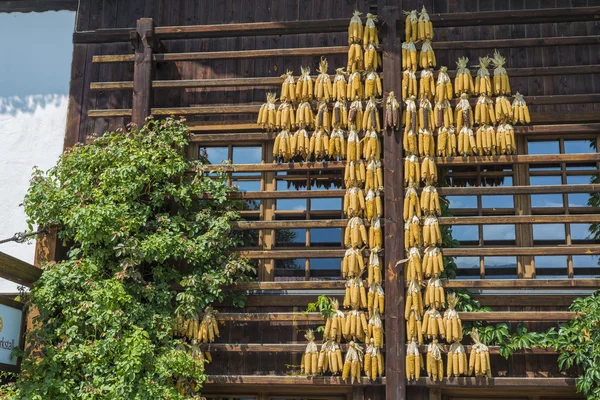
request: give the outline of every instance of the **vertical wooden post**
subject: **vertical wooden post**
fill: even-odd
[[[384,132],[384,211],[385,219],[384,232],[385,266],[386,315],[385,324],[386,346],[386,399],[406,400],[405,369],[405,336],[403,320],[404,300],[404,276],[402,270],[402,265],[396,265],[404,256],[402,215],[403,205],[403,178],[402,143],[401,130]],[[401,93],[401,41],[399,35],[400,10],[398,6],[386,6],[381,10],[383,19],[382,29],[383,43],[383,88],[385,93],[392,91],[399,97]]]
[[[133,91],[132,118],[132,122],[136,124],[140,127],[144,125],[146,118],[151,114],[152,96],[152,81],[154,74],[153,52],[154,42],[154,21],[150,18],[142,18],[137,21],[136,31],[132,40],[135,51],[134,76],[133,82],[134,86]]]
[[[534,256],[522,255],[517,257],[517,272],[518,278],[536,278]],[[533,228],[531,224],[520,224],[516,226],[516,244],[520,247],[529,247],[533,246]],[[530,184],[529,173],[529,164],[518,164],[513,167],[514,174],[513,177],[513,185],[518,186],[527,186]],[[531,204],[531,195],[516,195],[514,198],[515,208],[517,215],[532,215]],[[517,139],[517,148],[520,154],[527,154],[527,138],[523,135],[519,135]]]
[[[259,268],[258,275],[259,281],[273,281],[275,272],[275,260],[270,259],[266,260],[259,260]],[[275,214],[276,200],[272,199],[265,199],[261,201],[261,220],[269,221],[274,219]],[[273,229],[269,230],[260,230],[260,246],[265,250],[272,250],[275,246],[275,239],[276,231]],[[263,172],[262,177],[263,181],[261,191],[271,192],[276,190],[276,172]],[[273,147],[274,143],[271,141],[264,144],[263,149],[263,162],[270,163],[274,162],[273,154]]]

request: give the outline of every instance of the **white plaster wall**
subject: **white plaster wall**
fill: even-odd
[[[0,94],[0,240],[27,229],[25,213],[20,205],[26,192],[33,167],[47,169],[53,166],[62,151],[65,132],[72,51],[72,35],[74,28],[75,12],[57,12],[0,14]],[[23,244],[11,243],[0,244],[0,250],[27,262],[33,263],[35,243]],[[17,284],[0,279],[0,292],[16,291]]]

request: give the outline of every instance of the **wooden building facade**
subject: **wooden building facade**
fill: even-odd
[[[436,37],[434,47],[439,65],[447,65],[452,75],[457,57],[466,56],[474,60],[497,49],[507,58],[507,69],[514,91],[522,92],[530,107],[533,125],[517,129],[518,156],[439,158],[437,165],[445,169],[451,186],[439,188],[439,194],[467,202],[450,202],[454,216],[439,218],[442,225],[473,227],[474,237],[461,240],[461,247],[446,249],[444,255],[474,259],[475,268],[459,268],[459,279],[447,281],[446,288],[472,289],[482,305],[492,306],[493,313],[461,313],[462,320],[525,322],[530,329],[545,329],[573,316],[567,308],[578,292],[600,288],[597,260],[582,264],[579,259],[600,254],[600,244],[574,233],[578,225],[600,222],[600,210],[575,199],[600,191],[600,185],[590,183],[590,178],[599,173],[600,161],[597,147],[582,151],[582,143],[600,143],[600,3],[596,0],[189,0],[80,0],[77,15],[65,149],[132,122],[142,123],[146,117],[185,116],[192,132],[189,157],[198,157],[199,152],[217,148],[231,163],[232,183],[248,189],[238,195],[250,203],[238,228],[257,230],[257,240],[240,250],[258,265],[258,281],[235,288],[249,291],[245,309],[221,306],[219,317],[225,323],[219,342],[209,346],[214,360],[208,367],[209,380],[204,392],[208,398],[281,399],[538,399],[575,398],[575,370],[566,375],[558,370],[555,351],[537,348],[517,354],[505,361],[492,347],[493,379],[460,378],[434,383],[427,379],[406,383],[404,376],[404,287],[402,268],[395,263],[404,258],[402,208],[402,145],[400,132],[384,132],[385,288],[386,377],[373,382],[366,379],[352,386],[336,377],[307,378],[296,373],[305,344],[302,330],[322,324],[321,315],[301,313],[320,293],[342,296],[344,282],[339,279],[339,269],[329,267],[344,255],[341,231],[346,224],[341,208],[343,162],[273,164],[272,148],[275,134],[262,131],[256,124],[256,115],[267,91],[279,90],[282,75],[288,69],[299,75],[300,66],[309,65],[314,72],[322,55],[333,65],[346,66],[347,25],[354,10],[378,15],[382,47],[384,92],[401,92],[401,45],[404,34],[404,11],[426,7],[432,19]],[[509,226],[513,234],[488,240],[486,232],[500,226]],[[538,238],[536,232],[551,229],[564,233],[557,238]],[[244,151],[252,151],[256,159],[253,164],[236,162]],[[507,205],[486,207],[487,200],[500,195]],[[504,266],[489,267],[492,257],[511,258]],[[293,229],[297,240],[289,242],[277,232]],[[549,257],[561,257],[565,266],[544,265]],[[556,149],[552,154],[539,154],[539,142]],[[303,207],[285,207],[285,202],[303,200]],[[556,200],[554,204],[538,204],[543,196]],[[333,240],[314,239],[332,234]]]

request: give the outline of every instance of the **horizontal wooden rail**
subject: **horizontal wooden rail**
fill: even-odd
[[[208,375],[205,384],[214,385],[222,384],[227,385],[233,384],[237,386],[244,385],[267,385],[304,386],[366,386],[381,385],[385,384],[385,377],[379,378],[374,382],[363,376],[360,381],[351,385],[350,380],[345,381],[339,376],[320,376],[312,377],[284,375]]]
[[[467,377],[451,378],[444,378],[441,382],[433,381],[429,378],[421,378],[416,382],[410,381],[406,384],[410,386],[419,386],[448,388],[479,387],[503,387],[507,390],[514,389],[541,389],[547,391],[552,389],[569,388],[575,390],[576,378],[558,377],[553,378],[543,377],[499,377],[487,378]]]
[[[499,216],[492,218],[485,216],[443,217],[438,218],[439,225],[470,225],[483,224],[487,225],[506,224],[549,224],[572,223],[600,223],[600,215],[591,214],[589,215],[549,215],[529,216],[525,215],[513,216]],[[326,220],[280,220],[258,221],[235,221],[230,224],[234,229],[241,230],[266,229],[290,229],[323,228],[346,228],[349,219],[328,219]]]
[[[528,289],[529,290],[567,290],[596,289],[600,288],[600,279],[593,278],[555,279],[486,279],[464,280],[460,279],[449,280],[444,282],[444,287],[448,289],[512,290]],[[339,280],[332,280],[328,281],[285,281],[263,282],[245,282],[225,287],[225,290],[271,291],[280,290],[343,290],[345,287],[345,281]]]
[[[461,256],[465,257],[482,256],[515,256],[522,255],[539,256],[562,255],[600,255],[600,245],[591,245],[589,246],[522,247],[476,247],[444,248],[443,253],[447,256]],[[290,250],[286,249],[278,250],[241,250],[240,255],[249,259],[284,259],[307,258],[342,258],[345,253],[345,249],[336,249],[325,248],[321,249],[296,249]]]
[[[6,279],[24,286],[30,287],[42,276],[42,270],[28,263],[0,251],[0,277]]]
[[[157,89],[188,88],[218,88],[241,87],[270,87],[275,88],[281,86],[283,78],[278,76],[276,77],[259,77],[237,78],[163,80],[156,80],[152,82],[152,88]],[[582,65],[580,66],[546,67],[532,68],[507,68],[507,74],[511,77],[556,76],[569,75],[576,75],[600,73],[600,65]],[[89,85],[91,90],[133,90],[133,81],[117,81],[113,82],[93,82]],[[456,70],[451,70],[447,73],[452,77],[456,75]]]
[[[588,36],[570,36],[556,37],[534,38],[504,39],[465,41],[460,40],[454,41],[434,41],[433,46],[435,51],[448,50],[477,49],[512,48],[544,47],[549,46],[563,46],[586,45],[596,44],[600,43],[600,35],[590,35]]]
[[[459,314],[462,321],[479,321],[483,320],[488,321],[567,321],[575,318],[577,314],[573,312],[563,311],[524,311],[518,312],[501,311],[497,312],[460,312]],[[218,313],[214,316],[220,321],[243,322],[283,322],[287,321],[300,322],[311,322],[324,323],[324,318],[320,313],[316,312],[301,313],[299,312],[275,312],[253,313],[248,312],[246,313]]]
[[[288,353],[303,353],[306,349],[306,343],[270,343],[266,344],[258,343],[211,343],[202,345],[203,351],[218,352],[265,352]],[[529,349],[518,350],[513,354],[522,354],[526,355],[531,354],[554,355],[559,353],[552,348],[533,347]],[[488,346],[490,354],[499,354],[499,346]],[[346,344],[341,344],[342,351],[346,352],[348,345]],[[467,353],[470,353],[471,345],[464,346]],[[420,346],[420,350],[426,354],[426,346]],[[450,346],[444,345],[444,352],[447,352]]]

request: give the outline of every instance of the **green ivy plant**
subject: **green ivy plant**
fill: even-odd
[[[16,383],[4,387],[0,397],[10,399],[172,399],[197,398],[205,378],[203,361],[193,357],[188,344],[171,334],[176,314],[190,316],[203,312],[205,307],[227,297],[221,286],[247,279],[256,271],[229,251],[240,244],[240,237],[231,233],[230,222],[238,218],[238,211],[244,204],[228,200],[228,188],[225,175],[217,171],[208,175],[198,167],[207,160],[189,161],[185,155],[189,132],[181,119],[150,120],[141,130],[131,127],[126,130],[108,133],[89,145],[79,145],[64,154],[53,168],[47,171],[35,170],[24,203],[30,226],[57,226],[60,239],[68,249],[67,260],[45,265],[42,276],[29,293],[28,305],[40,313],[33,320],[33,329],[28,332],[20,376]],[[182,287],[178,293],[171,287],[177,283]]]

